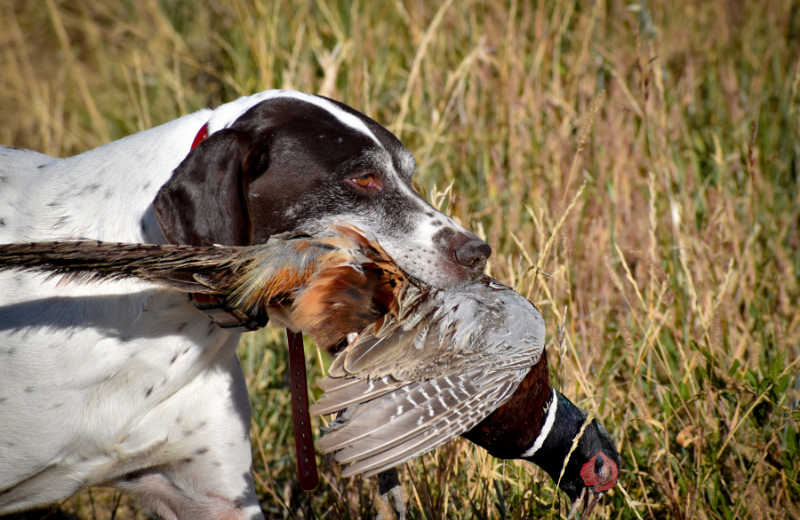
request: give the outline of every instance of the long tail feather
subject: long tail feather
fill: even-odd
[[[301,232],[276,235],[265,244],[243,247],[130,244],[95,241],[71,241],[0,245],[0,270],[27,269],[82,282],[136,278],[187,292],[203,292],[225,295],[227,304],[250,315],[274,312],[286,313],[288,324],[311,335],[324,350],[338,344],[349,332],[358,332],[387,313],[397,316],[398,310],[396,293],[407,278],[371,235],[349,225],[337,225],[332,229],[338,234],[328,237],[314,237]]]
[[[227,263],[239,253],[241,248],[223,247],[199,247],[176,245],[130,244],[96,241],[70,241],[66,242],[47,242],[0,245],[0,270],[23,269],[49,273],[53,276],[64,275],[69,279],[84,282],[133,278],[148,280],[157,284],[189,291],[217,292],[232,283],[221,276],[220,264]]]

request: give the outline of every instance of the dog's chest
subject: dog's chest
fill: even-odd
[[[181,417],[191,417],[195,411],[186,406],[184,396],[196,381],[218,370],[217,363],[233,358],[238,337],[225,332],[191,305],[184,293],[128,283],[75,286],[20,273],[3,273],[0,277],[0,286],[10,289],[0,297],[0,403],[4,417],[24,417],[24,429],[17,424],[0,425],[0,434],[15,435],[22,431],[53,432],[40,437],[48,441],[26,455],[26,465],[33,460],[44,468],[57,460],[97,468],[130,460],[148,452],[192,425],[183,424]],[[5,458],[0,444],[0,460]],[[155,421],[159,427],[148,427]]]

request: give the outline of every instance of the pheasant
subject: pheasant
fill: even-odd
[[[376,475],[439,446],[460,435],[484,448],[496,458],[528,460],[543,468],[572,500],[571,518],[583,504],[582,520],[587,518],[601,495],[616,485],[621,460],[606,428],[551,387],[548,374],[544,322],[536,307],[516,292],[485,275],[475,282],[461,288],[441,290],[422,285],[408,278],[399,288],[396,309],[360,333],[333,361],[328,376],[317,384],[325,391],[320,401],[310,409],[316,415],[347,409],[317,444],[322,453],[333,453],[336,461],[348,465],[341,475]]]
[[[302,233],[277,235],[262,245],[243,247],[119,244],[90,241],[0,245],[0,269],[21,268],[34,269],[83,281],[136,278],[187,292],[211,294],[246,316],[266,316],[293,330],[308,332],[321,348],[335,356],[329,375],[318,383],[325,395],[311,410],[316,415],[344,411],[319,442],[320,450],[346,466],[342,476],[383,473],[460,435],[485,448],[493,457],[528,459],[544,469],[572,501],[571,516],[583,505],[582,520],[587,519],[601,495],[617,484],[621,458],[605,428],[549,385],[543,318],[532,303],[487,275],[466,286],[444,290],[435,289],[405,275],[372,237],[348,225],[333,226],[331,237],[315,237]],[[357,337],[345,346],[347,334],[358,333]]]

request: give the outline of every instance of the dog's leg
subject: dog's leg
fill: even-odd
[[[243,374],[233,349],[226,349],[219,360],[168,399],[145,420],[141,421],[119,448],[123,453],[144,452],[140,436],[147,436],[151,448],[146,460],[163,463],[127,473],[115,482],[118,487],[133,494],[137,501],[163,518],[173,520],[259,520],[264,519],[254,489],[249,431],[251,413]],[[153,449],[154,432],[163,432],[162,441]]]
[[[390,520],[391,517],[386,515],[394,511],[398,520],[405,520],[406,516],[406,502],[407,498],[398,477],[398,473],[396,468],[392,468],[377,475],[379,483],[379,499],[377,520]]]

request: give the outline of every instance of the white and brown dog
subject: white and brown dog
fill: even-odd
[[[251,413],[244,379],[235,351],[239,336],[223,330],[193,306],[184,293],[132,281],[80,285],[20,271],[0,272],[0,515],[57,502],[88,486],[112,485],[134,494],[144,506],[166,519],[262,519],[253,484],[249,430]],[[209,110],[204,110],[70,158],[58,159],[28,150],[0,146],[0,243],[90,238],[125,242],[244,245],[265,242],[271,234],[298,229],[319,233],[330,222],[344,219],[373,234],[402,269],[430,284],[447,288],[478,276],[492,251],[488,245],[430,206],[411,186],[415,159],[389,131],[361,113],[330,99],[288,91],[268,91]]]

